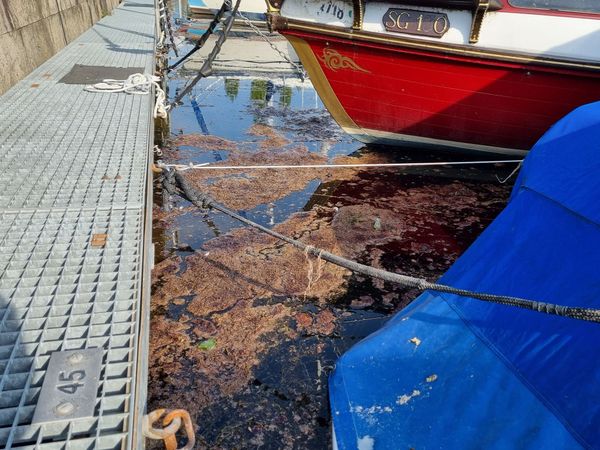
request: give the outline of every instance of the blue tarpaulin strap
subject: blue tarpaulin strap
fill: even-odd
[[[600,448],[600,329],[599,325],[428,291],[395,316],[384,327],[355,346],[339,360],[329,382],[336,441],[339,449],[481,449]],[[465,289],[530,298],[541,298],[560,305],[600,308],[600,102],[581,107],[553,126],[527,156],[507,207],[439,282]]]

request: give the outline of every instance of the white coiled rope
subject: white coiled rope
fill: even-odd
[[[104,79],[103,82],[86,86],[85,90],[89,92],[104,93],[116,93],[123,92],[134,95],[146,95],[150,93],[153,85],[155,87],[156,99],[154,109],[154,118],[167,118],[169,107],[166,103],[166,94],[159,84],[160,78],[152,75],[140,73],[136,73],[129,76],[126,80]]]

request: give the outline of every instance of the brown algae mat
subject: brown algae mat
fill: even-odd
[[[377,280],[368,279],[307,255],[253,229],[238,228],[204,243],[192,253],[169,255],[154,268],[150,352],[149,407],[188,408],[197,427],[197,448],[224,449],[309,449],[330,447],[330,426],[327,399],[327,376],[338,356],[360,338],[377,329],[395,311],[405,305],[418,294]],[[378,267],[436,280],[502,208],[511,188],[461,172],[472,180],[455,181],[457,174],[444,169],[429,174],[409,173],[392,169],[301,169],[297,170],[225,171],[189,171],[185,174],[195,186],[230,208],[244,210],[280,199],[318,179],[321,183],[304,209],[273,228],[306,243]],[[231,165],[272,164],[323,164],[328,158],[312,152],[263,125],[250,129],[258,145],[249,150],[240,145],[230,145],[228,161],[216,163]],[[333,163],[390,161],[386,153],[368,152],[362,155],[334,158]],[[179,140],[180,145],[205,145],[186,138]],[[218,140],[210,138],[206,147],[222,148]]]

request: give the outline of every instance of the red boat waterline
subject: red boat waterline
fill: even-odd
[[[370,42],[318,33],[317,29],[308,31],[284,27],[279,30],[293,45],[324,103],[344,130],[363,142],[399,145],[423,145],[505,153],[522,153],[528,150],[552,124],[578,106],[600,99],[600,74],[596,71],[547,66],[530,61],[522,63],[445,53],[438,50],[416,49],[382,42]]]

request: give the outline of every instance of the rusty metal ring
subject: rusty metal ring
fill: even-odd
[[[183,420],[184,425],[188,440],[187,444],[179,450],[190,450],[194,447],[195,443],[195,432],[194,427],[189,414],[186,410],[178,409],[170,412],[164,417],[163,421],[163,425],[166,426],[170,423],[179,420],[179,421]]]
[[[168,423],[168,425],[161,429],[153,427],[154,423],[158,421],[160,417],[164,415],[167,410],[165,409],[158,409],[147,414],[144,418],[143,427],[144,427],[143,431],[145,436],[152,439],[165,439],[175,435],[175,434],[181,427],[181,419],[176,417]]]

